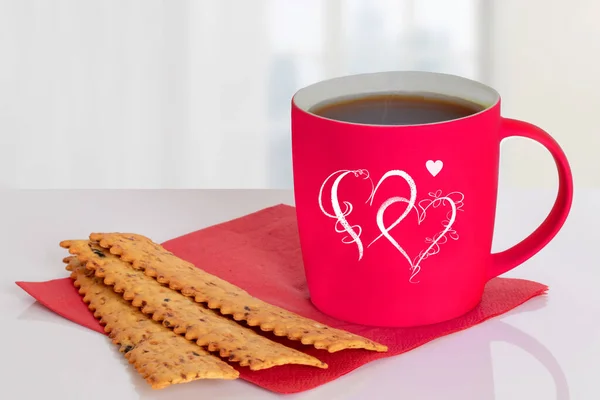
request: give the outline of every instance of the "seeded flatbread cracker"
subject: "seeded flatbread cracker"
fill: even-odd
[[[173,329],[175,333],[185,335],[186,339],[195,341],[200,346],[207,347],[209,351],[218,351],[220,356],[244,366],[249,366],[251,370],[259,370],[286,364],[298,364],[326,368],[326,364],[307,354],[272,341],[205,307],[180,293],[162,285],[139,270],[134,270],[131,265],[93,242],[81,240],[63,242],[71,254],[75,254],[79,261],[95,272],[96,277],[103,279],[105,284],[112,285],[115,291],[121,293],[124,299],[131,302],[135,307],[139,307],[144,314],[151,314],[154,321],[162,321],[163,325]]]
[[[312,345],[317,348],[335,352],[345,349],[359,348],[381,352],[388,351],[386,346],[357,335],[330,327],[257,299],[242,289],[200,269],[176,256],[148,238],[141,235],[122,233],[91,233],[90,239],[131,264],[134,269],[142,270],[145,274],[193,299],[199,303],[206,303],[209,308],[218,310],[222,315],[231,315],[237,321],[245,320],[249,326],[259,326],[262,331],[271,331],[278,336],[286,336],[292,340],[299,340],[306,345]]]
[[[173,384],[184,383],[199,379],[236,379],[240,374],[228,364],[148,317],[132,306],[110,288],[103,284],[100,279],[93,277],[93,272],[76,265],[77,260],[71,260],[67,270],[72,270],[71,278],[90,309],[105,327],[105,330],[114,343],[120,345],[120,351],[154,389],[161,389]]]

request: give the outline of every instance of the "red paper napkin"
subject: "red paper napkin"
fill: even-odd
[[[335,379],[371,361],[400,354],[415,348],[432,340],[470,327],[515,308],[533,297],[544,294],[548,288],[542,284],[526,280],[497,278],[490,281],[487,285],[480,305],[464,316],[444,323],[414,328],[375,328],[352,324],[337,320],[322,314],[310,303],[303,270],[294,207],[277,205],[234,220],[210,227],[166,242],[163,247],[201,268],[241,287],[260,299],[331,326],[359,334],[386,345],[390,348],[387,353],[378,353],[361,350],[347,350],[332,354],[285,339],[269,337],[317,357],[329,365],[327,370],[295,365],[282,366],[256,372],[237,366],[242,378],[269,390],[280,393],[295,393],[311,389]],[[103,333],[102,328],[83,302],[69,278],[64,278],[45,282],[16,282],[19,286],[46,307],[69,320]]]

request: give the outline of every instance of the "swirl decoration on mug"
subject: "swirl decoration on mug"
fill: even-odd
[[[360,237],[362,233],[362,227],[359,225],[351,225],[346,221],[346,216],[350,215],[353,209],[353,204],[345,200],[343,203],[345,208],[342,212],[338,197],[338,188],[341,181],[347,174],[352,174],[356,177],[360,177],[363,179],[368,179],[372,186],[372,181],[367,170],[362,169],[360,170],[342,170],[334,172],[326,178],[319,191],[319,205],[322,212],[328,217],[336,219],[334,227],[337,233],[347,232],[349,236],[342,237],[342,243],[347,244],[356,243],[359,254],[358,260],[362,260],[364,249]],[[324,209],[322,201],[324,187],[330,179],[339,174],[331,187],[331,204],[334,212],[333,216]]]
[[[363,230],[360,224],[350,224],[347,219],[354,209],[353,204],[345,199],[342,203],[345,209],[342,210],[338,193],[340,183],[346,176],[350,175],[370,181],[371,187],[371,192],[366,202],[371,207],[377,192],[383,182],[392,177],[399,177],[407,183],[409,190],[409,198],[396,196],[386,199],[377,210],[376,219],[377,226],[381,233],[367,245],[367,249],[384,236],[408,262],[410,272],[409,283],[420,283],[414,280],[421,270],[421,262],[440,252],[440,246],[451,240],[459,240],[458,232],[453,228],[458,212],[463,211],[464,201],[464,195],[460,192],[454,191],[442,196],[442,190],[427,193],[430,198],[420,200],[417,204],[417,190],[415,182],[409,174],[400,170],[392,170],[385,173],[375,186],[367,169],[358,170],[338,170],[327,177],[321,186],[318,199],[320,208],[324,215],[336,220],[334,228],[337,233],[348,233],[342,239],[342,243],[347,244],[355,243],[358,250],[358,261],[362,259],[365,251],[361,237]],[[450,207],[441,223],[443,229],[431,237],[426,237],[424,241],[427,247],[419,252],[416,257],[411,258],[406,251],[390,233],[399,224],[407,217],[411,210],[415,210],[418,226],[427,218],[427,211],[431,208],[437,208],[441,206]],[[400,216],[387,227],[384,222],[384,214],[389,207],[397,203],[405,203],[406,207]],[[333,177],[337,177],[331,187],[331,193],[330,200],[333,214],[326,211],[323,202],[323,193],[328,183]]]

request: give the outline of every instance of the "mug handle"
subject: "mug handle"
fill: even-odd
[[[508,249],[498,253],[492,254],[492,266],[489,272],[489,279],[496,277],[516,267],[526,261],[537,253],[551,241],[562,227],[569,213],[571,207],[573,194],[573,185],[571,169],[565,154],[557,142],[546,132],[533,124],[508,118],[502,118],[500,129],[500,140],[510,137],[522,137],[532,139],[544,146],[552,154],[558,170],[558,191],[556,200],[549,214],[540,226],[531,234],[519,243]]]

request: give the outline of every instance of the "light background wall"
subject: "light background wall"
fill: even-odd
[[[169,188],[192,187],[221,188],[287,188],[292,186],[289,128],[289,101],[296,89],[319,80],[352,73],[400,69],[418,69],[453,73],[477,79],[496,87],[503,96],[505,115],[535,122],[556,136],[570,158],[578,186],[600,186],[600,163],[595,155],[600,148],[600,132],[595,110],[600,103],[600,28],[593,17],[600,15],[600,4],[592,0],[453,0],[225,0],[167,1],[0,0],[0,182],[22,188]],[[550,156],[537,145],[521,138],[503,143],[501,182],[505,186],[556,187],[556,174]]]
[[[533,122],[550,132],[561,145],[569,158],[573,171],[576,187],[600,187],[600,23],[600,2],[593,0],[495,0],[489,2],[491,6],[490,81],[502,94],[504,115]],[[547,152],[534,142],[521,139],[510,139],[503,145],[502,168],[502,181],[510,185],[556,187],[556,176],[553,161]]]

